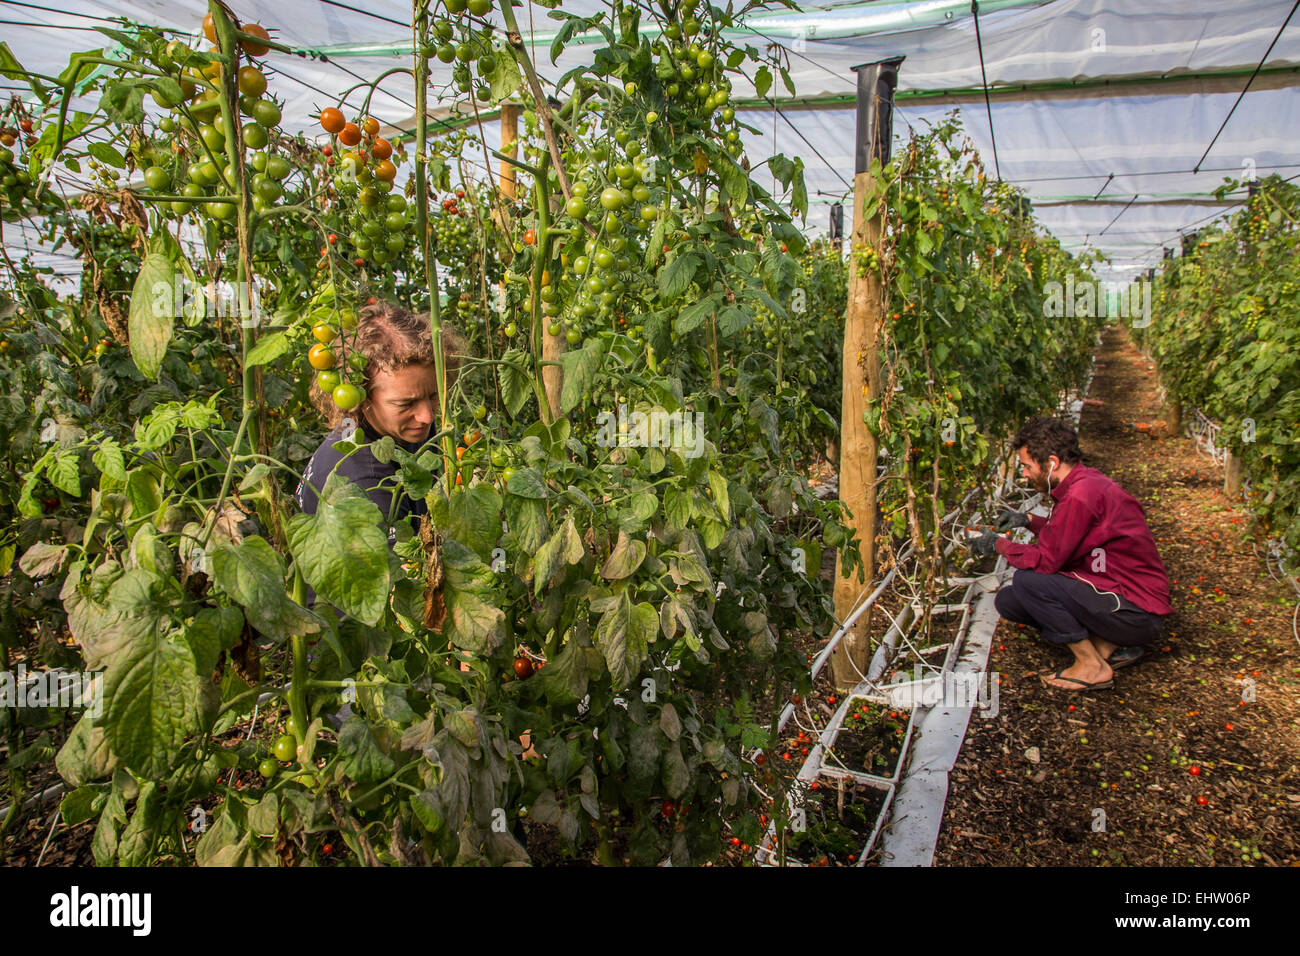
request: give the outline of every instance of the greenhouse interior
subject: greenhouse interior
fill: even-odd
[[[108,867],[1289,867],[1300,860],[1300,186],[1300,0],[727,0],[278,0],[0,2],[0,693],[0,861],[6,869]],[[104,925],[74,895],[52,909],[51,926]]]

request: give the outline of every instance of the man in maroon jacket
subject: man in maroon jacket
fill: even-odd
[[[996,607],[1003,618],[1036,627],[1047,641],[1069,647],[1076,660],[1044,680],[1051,686],[1074,691],[1112,687],[1114,669],[1136,662],[1160,633],[1161,617],[1171,613],[1167,575],[1140,504],[1109,477],[1083,464],[1075,430],[1059,419],[1039,417],[1027,421],[1014,438],[1024,476],[1054,501],[1050,518],[1003,510],[996,525],[1000,532],[1026,526],[1038,539],[1033,545],[1017,544],[990,531],[970,543],[975,554],[1001,553],[1017,571],[996,596]]]

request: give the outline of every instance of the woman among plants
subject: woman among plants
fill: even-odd
[[[390,524],[405,517],[421,517],[426,511],[425,502],[402,495],[393,502],[393,485],[397,469],[395,461],[379,461],[367,443],[349,453],[337,451],[334,444],[349,438],[349,427],[359,429],[367,442],[387,436],[404,449],[413,453],[429,438],[438,415],[434,347],[428,318],[391,303],[382,302],[360,308],[355,330],[344,334],[351,347],[348,364],[363,375],[361,401],[347,411],[321,386],[333,383],[318,376],[311,389],[311,399],[332,429],[311,458],[295,496],[300,510],[312,515],[332,473],[355,484],[378,506]],[[457,374],[466,344],[457,332],[443,325],[441,335],[449,386]]]

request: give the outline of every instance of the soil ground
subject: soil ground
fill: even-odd
[[[1046,687],[1035,675],[1069,663],[1069,652],[1052,650],[1034,632],[1000,621],[989,666],[1002,675],[999,715],[990,721],[974,717],[953,775],[935,865],[1300,865],[1300,647],[1292,633],[1297,594],[1270,575],[1244,509],[1223,494],[1222,469],[1184,437],[1153,437],[1133,426],[1157,421],[1158,407],[1153,367],[1118,329],[1109,329],[1100,348],[1090,396],[1103,404],[1085,406],[1079,428],[1085,463],[1108,474],[1141,502],[1169,574],[1174,613],[1165,619],[1163,637],[1145,661],[1117,672],[1114,689],[1077,693]]]

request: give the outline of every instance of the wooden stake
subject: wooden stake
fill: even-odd
[[[863,420],[870,402],[877,402],[882,388],[877,332],[884,319],[883,290],[877,273],[871,269],[860,275],[855,258],[862,249],[879,247],[881,230],[880,215],[867,220],[863,214],[874,184],[869,168],[872,157],[887,163],[892,132],[892,99],[901,58],[858,68],[858,141],[850,254],[848,304],[843,345],[840,429],[839,496],[852,513],[848,524],[858,539],[863,563],[863,584],[856,573],[847,576],[838,556],[833,596],[836,618],[844,621],[876,576],[875,539],[877,531],[876,470],[879,442]],[[869,627],[871,615],[868,610],[843,637],[831,658],[831,677],[841,694],[850,690],[865,676],[869,659]]]

